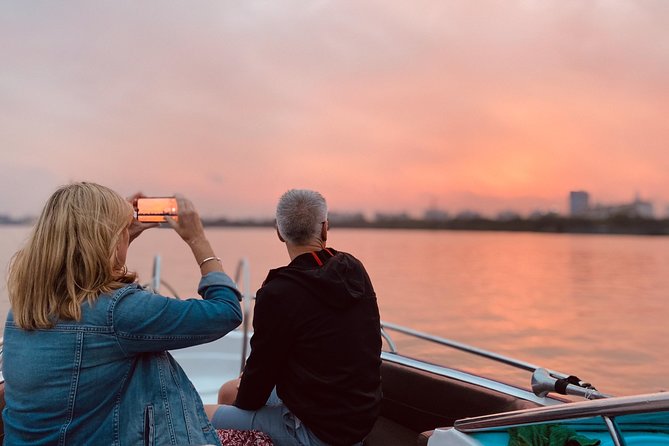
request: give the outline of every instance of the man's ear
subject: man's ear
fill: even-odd
[[[321,230],[321,240],[324,242],[328,241],[327,240],[327,232],[329,228],[329,221],[326,220],[322,225]]]
[[[280,241],[285,243],[285,241],[281,235],[277,226],[276,231],[277,235]]]

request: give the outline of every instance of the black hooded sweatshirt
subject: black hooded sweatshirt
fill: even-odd
[[[349,254],[328,248],[319,252],[307,253],[297,257],[287,266],[271,270],[257,295],[253,323],[254,333],[251,340],[251,352],[244,371],[235,405],[241,409],[256,410],[264,405],[274,387],[288,409],[321,440],[332,445],[349,445],[363,440],[370,431],[379,413],[381,397],[380,360],[381,344],[379,313],[375,293],[368,275],[361,262]]]

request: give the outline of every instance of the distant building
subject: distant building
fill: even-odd
[[[584,191],[571,191],[569,197],[569,210],[570,216],[575,217],[582,217],[586,215],[590,209],[589,196],[588,192]]]
[[[359,212],[355,213],[333,212],[328,212],[328,219],[331,224],[335,225],[340,224],[345,225],[350,224],[363,225],[367,223],[367,221],[363,213]]]
[[[435,222],[443,222],[448,221],[449,217],[448,212],[435,208],[430,208],[425,211],[424,216],[424,221]]]
[[[648,218],[650,219],[655,218],[654,207],[652,203],[648,201],[641,200],[637,194],[637,196],[634,201],[631,205],[636,216],[644,218]]]
[[[601,205],[599,204],[590,208],[586,215],[588,218],[599,219],[604,219],[614,217],[644,218],[651,219],[655,218],[654,211],[654,207],[651,202],[643,200],[637,195],[632,202],[618,205]]]
[[[469,210],[464,210],[460,212],[455,216],[456,221],[457,220],[477,220],[482,218],[481,214],[475,211]]]
[[[391,223],[406,222],[412,220],[408,213],[404,212],[400,213],[375,213],[375,221],[381,223]]]
[[[528,218],[528,219],[533,220],[540,220],[545,218],[549,218],[560,217],[559,213],[553,210],[547,209],[537,209],[529,213]]]
[[[522,217],[518,212],[511,210],[506,210],[499,212],[497,215],[497,220],[505,222],[522,219]]]

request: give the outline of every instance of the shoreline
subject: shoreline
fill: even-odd
[[[439,221],[433,221],[418,219],[403,219],[376,221],[357,220],[353,221],[330,219],[331,228],[372,229],[431,230],[524,232],[547,233],[586,234],[629,235],[650,235],[654,236],[669,235],[669,219],[649,219],[634,217],[615,217],[597,220],[556,216],[546,216],[529,220],[520,218],[508,220],[496,220],[484,218],[458,219]],[[204,226],[217,227],[274,227],[274,220],[249,220],[203,219]]]
[[[481,217],[464,219],[453,219],[436,221],[420,219],[402,218],[370,221],[363,219],[350,220],[334,218],[330,219],[331,228],[370,229],[477,231],[525,232],[544,233],[630,235],[664,236],[669,234],[669,219],[650,219],[637,217],[617,216],[604,219],[592,219],[564,217],[555,215],[548,215],[536,218],[518,218],[506,220],[498,220]],[[205,227],[274,227],[274,219],[241,219],[237,220],[222,218],[202,218]],[[0,219],[0,226],[30,226],[34,223],[32,219],[11,220],[5,219]]]

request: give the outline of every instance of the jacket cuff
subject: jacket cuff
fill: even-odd
[[[204,297],[204,292],[207,287],[214,286],[224,286],[230,288],[235,294],[238,300],[241,301],[242,299],[241,293],[238,290],[234,282],[226,273],[222,272],[215,271],[208,273],[202,277],[199,283],[198,290],[198,294]]]

